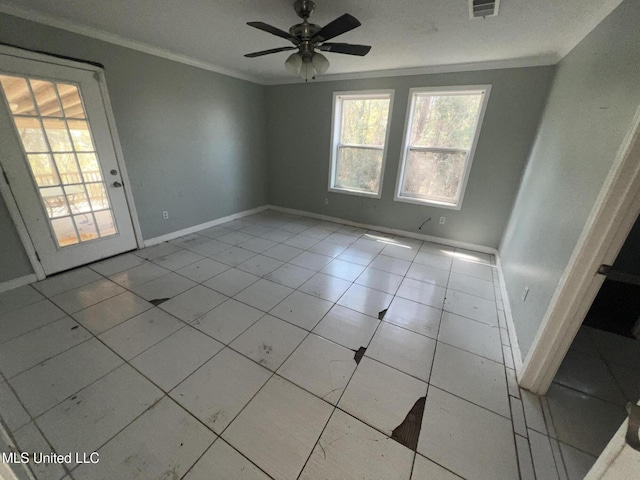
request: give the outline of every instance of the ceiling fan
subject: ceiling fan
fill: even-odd
[[[292,26],[288,33],[275,27],[262,22],[248,22],[247,25],[291,41],[294,46],[283,47],[246,54],[245,57],[252,58],[285,51],[296,50],[285,62],[285,66],[290,73],[302,76],[302,80],[314,79],[316,74],[322,74],[326,72],[330,64],[326,57],[316,50],[327,52],[359,56],[365,56],[370,50],[372,46],[343,43],[331,43],[326,41],[359,27],[361,23],[354,17],[348,14],[344,14],[323,27],[308,22],[309,18],[315,8],[315,3],[310,0],[295,0],[294,9],[303,22]]]

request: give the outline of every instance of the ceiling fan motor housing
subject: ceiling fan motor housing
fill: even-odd
[[[310,0],[296,0],[294,3],[294,8],[297,14],[300,18],[307,19],[315,9],[315,3]]]

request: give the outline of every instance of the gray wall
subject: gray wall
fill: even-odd
[[[501,258],[518,337],[523,356],[527,354],[568,261],[640,101],[640,0],[624,2],[560,62],[549,99],[513,211],[500,248]],[[526,302],[522,302],[521,293],[526,285],[530,288]]]
[[[267,203],[266,116],[265,87],[219,74],[188,66],[47,26],[0,14],[0,43],[103,63],[114,114],[144,238],[148,239],[258,206]],[[16,277],[25,269],[16,267],[0,277]],[[13,230],[0,213],[0,231]],[[169,221],[162,220],[162,210],[169,211]]]
[[[519,182],[538,126],[554,73],[555,67],[526,68],[329,82],[273,86],[267,87],[269,167],[269,197],[272,204],[348,219],[354,221],[416,232],[419,225],[430,216],[434,218],[420,231],[425,234],[492,247],[498,247],[516,195]],[[491,84],[492,88],[463,204],[460,211],[397,202],[393,200],[410,87]],[[328,192],[328,179],[332,114],[332,96],[334,91],[355,91],[370,89],[394,89],[395,93],[381,200]],[[437,223],[440,216],[447,217],[444,226]],[[326,197],[329,205],[323,205]]]
[[[33,273],[29,260],[22,246],[21,242],[5,204],[4,199],[0,195],[0,283]]]

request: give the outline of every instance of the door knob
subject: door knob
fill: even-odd
[[[117,181],[113,183],[113,187],[120,188],[123,186],[120,182]]]

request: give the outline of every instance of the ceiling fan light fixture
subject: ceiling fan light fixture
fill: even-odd
[[[321,75],[325,73],[328,69],[331,64],[325,56],[321,54],[316,52],[312,58],[312,64],[317,74]]]
[[[285,62],[285,66],[288,72],[289,72],[293,75],[297,75],[300,74],[301,67],[303,62],[302,57],[299,53],[296,52],[288,57]]]
[[[303,59],[299,74],[302,79],[306,82],[310,79],[313,79],[315,76],[314,68],[313,64],[310,59]]]

